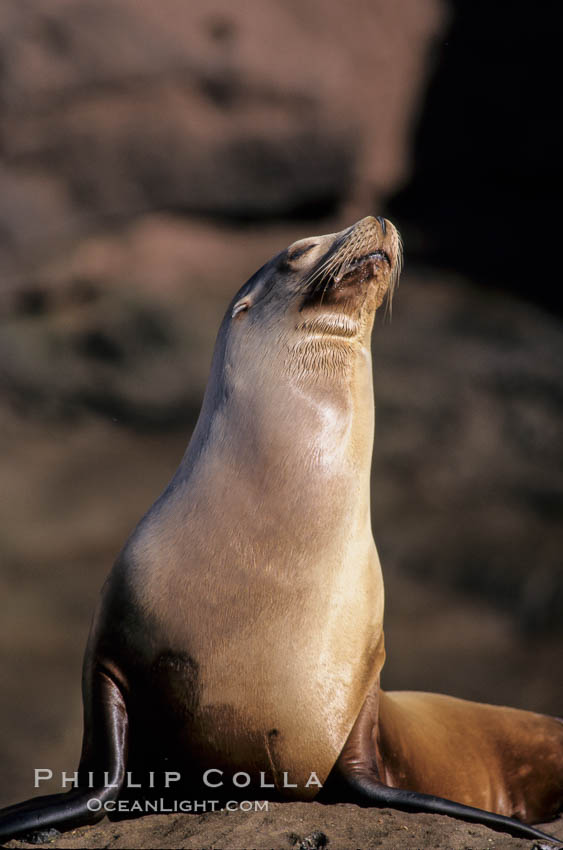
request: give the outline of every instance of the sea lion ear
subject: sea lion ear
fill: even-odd
[[[251,305],[250,299],[248,297],[244,297],[237,302],[234,307],[231,314],[231,318],[234,318],[240,313],[247,311]]]

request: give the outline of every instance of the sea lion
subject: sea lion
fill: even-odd
[[[370,339],[375,312],[396,285],[401,265],[401,242],[394,225],[382,218],[368,217],[339,233],[299,240],[270,260],[242,287],[229,306],[219,332],[202,409],[190,444],[173,479],[128,539],[104,587],[88,641],[83,673],[84,735],[77,787],[64,794],[39,798],[5,809],[0,818],[0,836],[7,837],[46,827],[66,828],[99,820],[106,804],[131,795],[133,783],[146,795],[162,775],[182,775],[182,792],[217,789],[216,780],[228,775],[245,799],[324,799],[448,814],[524,836],[548,837],[521,821],[546,820],[561,806],[563,782],[563,725],[553,718],[426,694],[382,693],[378,683],[385,656],[383,636],[383,582],[370,522],[370,474],[374,421]]]

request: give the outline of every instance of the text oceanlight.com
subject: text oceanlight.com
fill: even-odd
[[[169,801],[161,798],[152,800],[147,799],[130,801],[121,799],[117,801],[113,800],[102,801],[97,798],[90,798],[87,803],[88,811],[110,813],[114,812],[143,814],[152,813],[178,813],[226,811],[268,811],[268,800],[260,801],[256,800],[250,801],[229,801],[222,803],[217,800],[181,800]]]

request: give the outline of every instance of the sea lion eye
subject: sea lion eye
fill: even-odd
[[[244,312],[248,310],[250,306],[250,302],[245,298],[238,302],[234,307],[230,318],[235,318],[238,314]]]
[[[310,244],[294,250],[288,255],[288,259],[290,262],[299,259],[315,247],[316,247],[317,243],[310,243]]]

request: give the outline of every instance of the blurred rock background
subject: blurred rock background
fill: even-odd
[[[298,237],[340,229],[368,213],[388,213],[405,235],[406,268],[390,322],[378,321],[374,335],[377,422],[373,524],[386,579],[388,656],[384,686],[427,689],[562,714],[561,419],[563,396],[560,274],[553,254],[561,141],[551,83],[559,39],[553,3],[537,8],[439,0],[298,0],[160,0],[3,0],[0,9],[0,423],[1,433],[0,548],[3,615],[1,619],[0,794],[4,803],[32,794],[33,767],[73,770],[81,742],[80,665],[90,619],[102,581],[128,533],[174,472],[197,416],[217,328],[230,296],[266,259]]]

